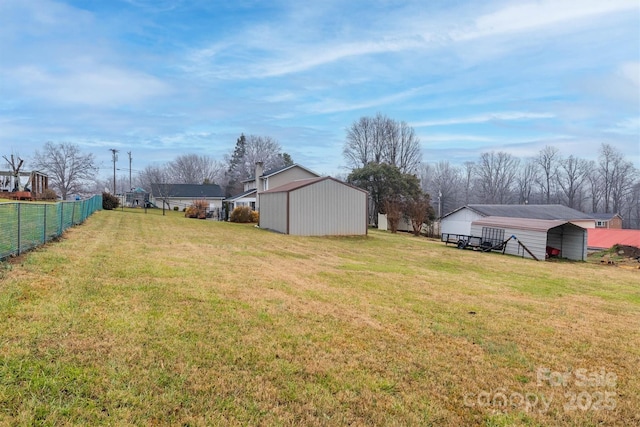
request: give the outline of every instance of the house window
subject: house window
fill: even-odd
[[[596,227],[606,227],[606,223],[607,222],[598,220],[597,222],[596,220]]]

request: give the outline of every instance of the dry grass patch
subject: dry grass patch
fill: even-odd
[[[358,425],[628,425],[640,423],[638,364],[640,357],[640,293],[637,272],[579,263],[540,263],[507,256],[460,251],[426,239],[372,231],[368,237],[340,238],[310,238],[278,235],[246,225],[191,220],[172,212],[163,217],[154,211],[121,210],[96,213],[82,226],[70,230],[63,241],[34,252],[3,273],[0,289],[0,318],[6,327],[0,333],[0,422],[23,424]],[[580,371],[616,373],[614,385],[578,385]],[[615,406],[594,411],[593,404],[602,392],[615,393]],[[541,369],[567,374],[565,385],[539,379]],[[572,393],[581,399],[575,409],[570,407]],[[512,400],[502,407],[500,392]],[[516,400],[525,395],[531,404]]]

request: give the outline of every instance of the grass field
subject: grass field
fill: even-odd
[[[43,247],[0,269],[0,424],[15,425],[464,425],[508,426],[567,425],[640,425],[640,272],[584,263],[531,261],[509,256],[461,251],[427,239],[371,231],[368,237],[310,238],[278,235],[250,226],[189,219],[173,212],[121,210],[97,212],[81,226],[69,230],[62,241]]]

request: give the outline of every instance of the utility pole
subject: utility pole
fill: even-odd
[[[128,152],[129,160],[129,184],[130,192],[132,189],[132,177],[131,173],[132,157],[132,152],[130,151]]]
[[[119,150],[113,149],[109,149],[112,153],[113,169],[113,191],[114,197],[116,194],[116,162],[118,159],[117,154]]]

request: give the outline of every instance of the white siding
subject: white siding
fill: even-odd
[[[290,191],[289,210],[289,234],[314,236],[329,235],[363,235],[367,233],[367,193],[330,179],[328,179]]]
[[[287,221],[288,217],[287,206],[287,201],[288,193],[284,192],[272,193],[259,194],[261,205],[259,221],[259,227],[283,233],[287,233]]]
[[[595,228],[596,224],[595,226],[596,221],[594,220],[574,220],[570,222],[582,228]]]
[[[484,217],[467,208],[463,208],[458,211],[442,219],[441,224],[441,234],[450,234],[471,235],[471,223],[476,220],[483,218]]]
[[[540,260],[544,260],[546,252],[547,233],[544,231],[536,231],[507,228],[495,226],[488,226],[491,228],[504,229],[504,235],[505,241],[513,235],[514,235]],[[524,257],[532,259],[530,255],[524,250],[523,250],[516,240],[509,240],[506,246],[505,253],[515,255],[522,256],[524,253]],[[479,237],[482,236],[482,231],[483,225],[475,224],[471,226],[471,235]]]

